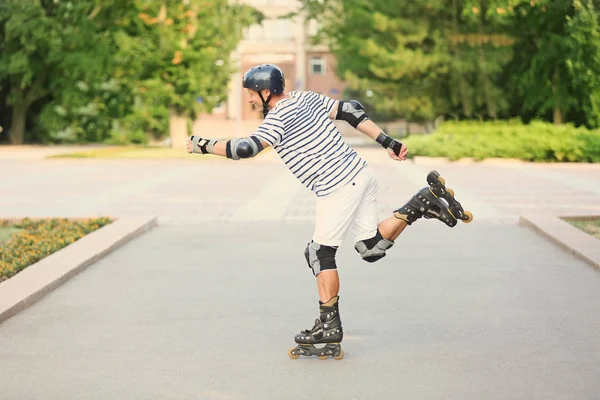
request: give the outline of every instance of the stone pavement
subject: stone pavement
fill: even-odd
[[[441,172],[459,200],[476,218],[451,230],[436,221],[422,221],[405,231],[385,259],[373,265],[360,261],[349,240],[338,252],[342,283],[340,304],[346,335],[343,344],[347,356],[342,361],[310,359],[290,360],[287,356],[294,332],[311,326],[317,311],[315,282],[303,259],[303,250],[312,233],[313,199],[271,152],[247,162],[196,158],[189,161],[49,160],[0,156],[0,215],[9,216],[158,215],[160,226],[98,262],[28,309],[0,325],[0,399],[334,399],[597,399],[600,395],[598,368],[600,361],[600,275],[595,270],[528,229],[517,225],[519,215],[526,212],[561,214],[600,213],[600,165],[534,165],[518,163],[438,163],[434,160],[396,163],[378,148],[362,147],[357,149],[370,163],[379,181],[380,211],[384,216],[424,185],[425,172],[433,168]]]
[[[82,216],[102,214],[120,215],[129,214],[158,215],[163,224],[185,224],[212,221],[228,222],[241,221],[312,222],[314,198],[289,172],[272,150],[256,159],[236,162],[230,160],[190,156],[190,160],[141,160],[45,159],[7,154],[0,150],[0,208],[2,215],[27,216]],[[472,211],[478,222],[517,223],[519,215],[528,212],[559,214],[600,213],[600,164],[532,164],[512,162],[456,163],[442,163],[432,159],[419,159],[415,162],[395,162],[377,147],[357,147],[358,151],[372,166],[379,182],[380,211],[387,214],[425,184],[425,175],[431,169],[438,169],[466,209]]]

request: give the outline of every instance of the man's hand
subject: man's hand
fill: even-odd
[[[380,132],[375,141],[383,146],[387,150],[390,157],[396,160],[401,161],[406,159],[408,151],[407,147],[399,141],[389,136],[384,132]]]
[[[190,137],[187,142],[186,149],[188,153],[192,153],[193,151],[193,143]]]
[[[387,148],[388,153],[391,158],[398,161],[402,161],[406,159],[408,151],[408,149],[405,144],[402,144],[401,147],[399,154],[397,156],[393,148]]]

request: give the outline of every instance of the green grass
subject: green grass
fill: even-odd
[[[48,156],[47,158],[76,159],[166,159],[203,160],[214,160],[215,156],[210,156],[206,157],[199,154],[188,154],[185,149],[174,149],[169,147],[155,146],[137,146],[129,145],[127,146],[112,146],[102,147],[86,150],[56,154]],[[271,148],[269,147],[256,157],[259,157],[267,153]]]
[[[12,238],[12,236],[16,233],[18,233],[21,229],[11,226],[0,226],[0,245]]]
[[[565,218],[565,221],[578,228],[590,235],[600,240],[600,217],[592,219],[571,219]]]
[[[174,149],[169,147],[147,146],[109,146],[95,149],[64,153],[49,156],[48,158],[66,158],[87,159],[102,158],[125,159],[179,159],[198,160],[204,158],[197,155],[188,154],[184,149]]]

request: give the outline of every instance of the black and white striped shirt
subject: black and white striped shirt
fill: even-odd
[[[278,102],[274,108],[269,112],[263,122],[254,135],[268,143],[274,148],[290,170],[307,188],[314,192],[320,197],[329,195],[335,190],[349,183],[367,163],[351,148],[344,141],[339,131],[329,116],[335,104],[335,100],[311,91],[293,91],[289,93],[290,98],[286,98]]]

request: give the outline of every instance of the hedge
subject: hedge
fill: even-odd
[[[526,125],[516,120],[508,121],[482,122],[444,122],[436,132],[431,134],[413,135],[401,139],[409,148],[409,157],[419,156],[446,157],[453,160],[469,157],[478,160],[489,158],[513,158],[529,161],[560,162],[600,162],[600,130],[588,130],[584,128],[577,128],[569,124],[559,125],[536,121]]]

